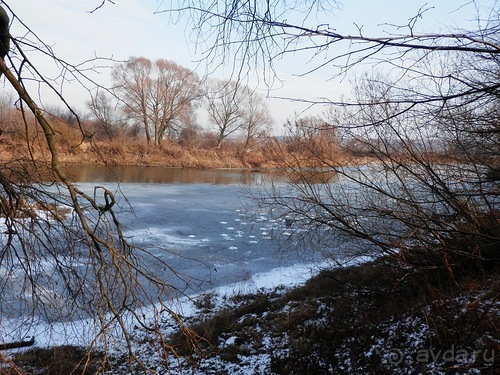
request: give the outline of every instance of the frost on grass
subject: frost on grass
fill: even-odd
[[[473,284],[465,279],[460,285],[438,289],[441,280],[419,278],[420,285],[410,278],[402,279],[401,271],[381,261],[346,268],[324,271],[309,279],[303,278],[304,272],[295,272],[295,277],[286,277],[284,269],[265,275],[255,276],[239,283],[185,299],[178,308],[187,326],[208,338],[195,349],[185,348],[177,326],[168,315],[157,317],[166,341],[178,349],[178,355],[167,354],[161,344],[152,339],[146,331],[137,328],[134,346],[145,369],[165,374],[168,363],[168,374],[303,374],[416,373],[495,374],[499,364],[500,286],[497,278],[485,276],[475,278]],[[147,371],[127,366],[126,354],[117,348],[111,374],[145,373]]]

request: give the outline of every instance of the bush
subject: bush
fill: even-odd
[[[75,346],[60,346],[52,348],[35,348],[14,356],[14,362],[23,370],[32,374],[43,375],[64,375],[73,374],[78,375],[91,374],[95,374],[101,365],[104,358],[103,353],[94,352],[90,352],[83,348]]]

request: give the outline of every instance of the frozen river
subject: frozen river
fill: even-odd
[[[143,265],[153,274],[184,294],[193,296],[221,286],[236,293],[251,291],[258,287],[272,287],[308,276],[311,270],[311,259],[299,257],[296,252],[284,251],[276,238],[287,238],[287,225],[266,212],[258,210],[251,196],[266,179],[265,175],[255,172],[227,170],[198,171],[192,170],[153,168],[117,168],[112,171],[94,167],[78,167],[74,177],[81,189],[92,195],[95,186],[103,186],[114,192],[117,203],[113,208],[122,225],[122,229],[129,242],[143,250],[137,251]],[[15,269],[6,281],[11,298],[6,298],[9,304],[0,307],[1,333],[7,342],[21,340],[35,335],[39,345],[61,344],[74,341],[74,334],[68,334],[68,330],[86,331],[81,324],[88,324],[87,318],[93,318],[84,312],[70,323],[66,318],[59,320],[59,313],[63,314],[65,299],[56,292],[59,279],[54,274],[52,266],[48,264],[37,271],[40,283],[45,278],[54,277],[50,284],[42,285],[43,296],[53,304],[43,308],[43,315],[25,316],[23,312],[30,302],[30,290],[23,287],[21,270]],[[86,270],[82,263],[75,263],[76,269]],[[61,311],[56,307],[62,303]]]
[[[121,185],[121,189],[133,209],[133,213],[127,211],[126,205],[120,217],[125,227],[125,234],[137,246],[148,249],[153,254],[192,280],[192,287],[200,286],[204,289],[212,286],[239,281],[253,273],[265,271],[283,264],[284,259],[277,254],[277,245],[272,239],[272,228],[275,222],[263,213],[256,213],[251,210],[251,202],[243,193],[241,187],[232,184],[228,185],[163,183],[126,183]],[[157,275],[162,275],[162,268],[154,269],[155,265],[151,263],[152,271]]]
[[[181,280],[165,280],[178,287],[196,292],[217,286],[248,280],[255,273],[266,272],[274,268],[292,265],[301,261],[295,254],[288,253],[283,256],[275,237],[287,232],[285,225],[280,232],[280,225],[265,211],[258,211],[249,195],[265,177],[257,172],[225,170],[194,170],[151,168],[120,168],[114,170],[114,175],[108,171],[92,168],[76,178],[86,181],[78,184],[85,190],[91,190],[97,184],[105,186],[115,192],[119,186],[120,192],[127,200],[119,199],[119,217],[124,225],[126,234],[136,246],[146,249],[180,273],[188,284]],[[172,275],[159,263],[149,262],[147,267],[157,276],[168,278]],[[122,181],[118,185],[114,180]]]

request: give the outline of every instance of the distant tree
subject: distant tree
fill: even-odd
[[[198,148],[203,142],[203,129],[199,124],[192,123],[182,128],[178,137],[179,143],[184,147],[192,149]]]
[[[247,150],[255,139],[260,135],[266,132],[272,126],[272,120],[267,105],[262,97],[248,87],[238,82],[233,81],[210,79],[205,86],[205,96],[207,104],[207,110],[210,122],[215,128],[218,134],[217,147],[220,147],[224,140],[230,136],[239,133],[243,135],[244,139],[244,149]]]
[[[205,84],[205,96],[207,104],[207,110],[210,123],[214,126],[217,131],[218,136],[217,141],[217,147],[219,148],[227,137],[239,131],[243,125],[245,121],[246,88],[237,82],[212,79]]]
[[[284,134],[278,138],[268,137],[265,143],[267,152],[270,158],[280,169],[279,178],[285,177],[291,184],[316,184],[320,182],[328,184],[330,180],[336,173],[331,170],[332,166],[342,164],[346,159],[338,134],[338,129],[320,116],[306,116],[288,120],[284,125]],[[308,237],[304,233],[301,237]],[[279,205],[284,207],[283,202]]]
[[[46,114],[52,119],[56,119],[62,122],[74,127],[78,127],[78,125],[84,117],[84,114],[81,112],[59,106],[47,106],[45,109]]]
[[[337,137],[337,128],[329,123],[323,118],[319,116],[306,116],[292,120],[288,120],[285,126],[287,133],[286,140],[289,146],[289,151],[305,151],[313,149],[327,153],[333,152],[338,142]]]
[[[12,135],[20,132],[20,129],[22,122],[19,115],[15,110],[12,105],[14,102],[14,95],[0,95],[0,135],[4,135],[8,134]]]
[[[111,96],[106,94],[106,92],[102,90],[98,90],[95,95],[92,96],[90,101],[86,102],[91,114],[91,118],[93,120],[99,134],[105,137],[106,139],[111,140],[117,137],[122,127],[122,123],[118,116],[118,103],[113,104]]]
[[[270,130],[273,124],[273,120],[268,108],[267,104],[262,96],[255,92],[248,89],[244,90],[247,92],[246,99],[246,104],[244,114],[244,120],[241,127],[241,131],[244,137],[244,150],[248,151],[252,146],[258,137],[266,135]]]
[[[116,92],[122,103],[121,107],[123,111],[131,121],[142,125],[148,145],[160,145],[164,137],[176,137],[184,125],[190,122],[201,95],[198,76],[190,70],[182,67],[173,62],[161,59],[153,62],[143,57],[133,57],[129,62],[118,65],[114,68],[112,76]]]

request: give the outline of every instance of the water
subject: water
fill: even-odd
[[[164,265],[152,260],[145,263],[151,272],[179,288],[187,288],[186,292],[205,290],[212,287],[247,280],[255,273],[268,271],[274,268],[293,264],[299,261],[298,257],[287,254],[286,258],[280,255],[279,246],[274,237],[278,234],[276,222],[267,212],[256,211],[250,193],[258,189],[257,184],[265,180],[265,175],[253,171],[231,170],[194,170],[159,168],[121,167],[111,171],[101,167],[75,168],[75,178],[82,182],[77,183],[82,190],[92,191],[94,186],[100,185],[117,192],[118,204],[115,208],[125,229],[125,234],[134,245],[147,250],[181,274],[184,280],[169,279],[172,275]]]
[[[153,167],[127,166],[116,166],[111,168],[106,166],[86,165],[68,165],[65,169],[66,173],[74,180],[80,182],[109,182],[132,183],[196,183],[221,185],[234,184],[251,184],[259,181],[264,175],[253,170],[233,169],[211,169],[206,170],[175,168]]]
[[[280,267],[294,266],[305,261],[292,253],[281,253],[279,244],[275,239],[286,226],[272,217],[266,212],[257,210],[250,195],[259,189],[259,184],[266,180],[266,175],[254,171],[220,170],[186,170],[180,169],[123,167],[110,170],[101,167],[73,166],[70,171],[80,189],[93,196],[94,186],[103,186],[115,193],[116,204],[113,208],[122,225],[123,232],[130,242],[137,246],[136,254],[141,258],[142,265],[155,276],[175,288],[162,296],[168,304],[168,299],[179,295],[178,291],[191,296],[220,286],[237,287],[239,292],[253,290],[254,276],[273,270],[285,276],[286,270]],[[64,292],[62,279],[56,273],[55,264],[42,259],[32,271],[36,278],[40,300],[45,306],[31,306],[32,290],[23,283],[24,270],[16,266],[12,271],[0,268],[0,274],[4,273],[3,303],[0,307],[0,332],[6,342],[17,341],[35,335],[38,344],[43,343],[48,345],[68,343],[75,344],[75,331],[82,342],[91,342],[94,333],[92,326],[93,311],[82,310],[73,314],[73,305]],[[151,302],[146,296],[154,297],[155,290],[146,281],[134,307]],[[76,272],[86,272],[84,257],[68,260]],[[37,308],[33,316],[25,313],[33,308]],[[59,264],[66,264],[64,257],[58,257]],[[273,277],[263,284],[273,283]]]
[[[115,193],[116,203],[113,209],[122,225],[122,230],[127,240],[135,246],[134,250],[144,269],[174,288],[168,294],[168,298],[179,295],[175,290],[190,295],[220,286],[238,283],[248,285],[255,274],[310,261],[310,258],[299,257],[297,252],[281,252],[281,245],[275,239],[287,234],[286,224],[271,216],[269,212],[257,210],[250,194],[257,193],[261,183],[267,179],[266,175],[253,171],[231,170],[193,170],[158,168],[123,167],[112,170],[100,167],[73,166],[71,170],[79,188],[92,196],[95,186],[103,186]],[[70,311],[65,311],[65,306],[72,308],[73,304],[68,299],[64,280],[58,275],[58,264],[70,264],[77,272],[86,273],[86,256],[64,259],[64,240],[56,263],[48,253],[48,259],[42,258],[31,266],[44,305],[42,311],[36,313],[43,321],[73,319]],[[24,270],[13,257],[11,266],[4,264],[0,270],[5,286],[3,304],[0,308],[0,319],[14,319],[31,308],[31,290],[24,281]],[[139,278],[145,295],[137,297],[145,304],[149,301],[145,296],[156,296],[154,287],[144,279]],[[87,318],[86,312],[82,311],[76,318]]]

